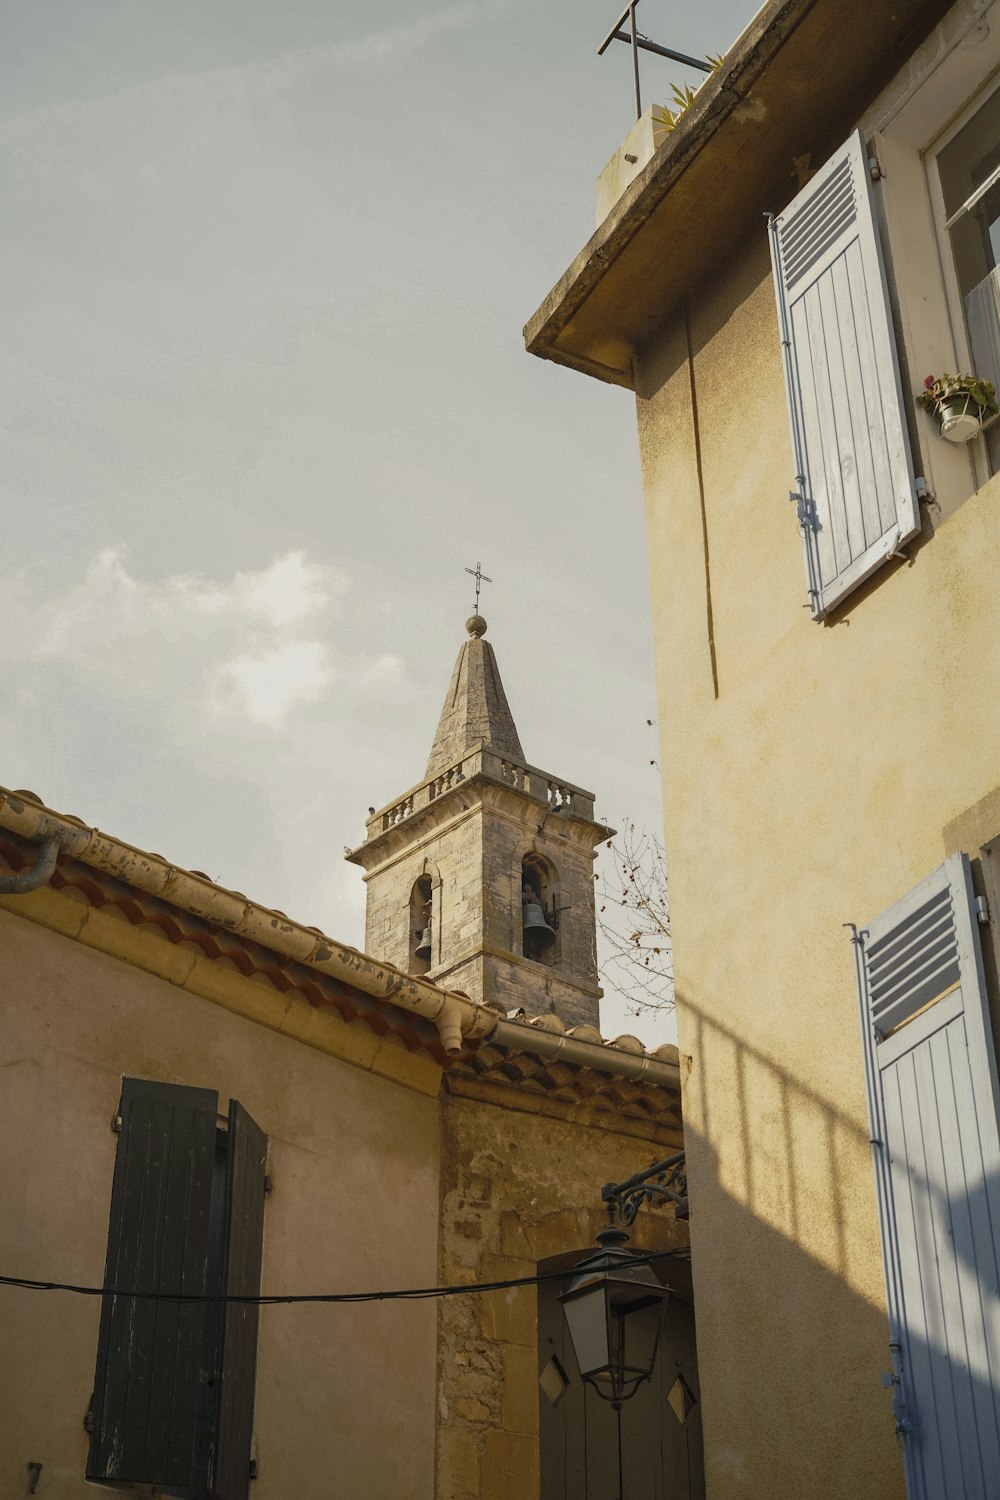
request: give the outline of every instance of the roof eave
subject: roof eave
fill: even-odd
[[[609,383],[635,389],[635,354],[685,294],[699,281],[758,213],[780,209],[796,190],[792,161],[809,163],[810,153],[832,147],[908,51],[912,51],[955,0],[837,0],[769,0],[734,45],[720,69],[701,86],[695,100],[527,324],[524,333],[527,351]]]

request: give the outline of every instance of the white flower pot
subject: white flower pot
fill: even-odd
[[[968,397],[958,397],[942,402],[939,407],[940,427],[940,435],[948,441],[959,444],[969,442],[979,434],[982,428],[981,408]]]

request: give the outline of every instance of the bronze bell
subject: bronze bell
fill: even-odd
[[[431,941],[431,925],[429,922],[420,935],[419,940],[415,949],[415,956],[422,960],[430,960],[432,952]]]
[[[547,923],[542,906],[536,899],[524,901],[522,909],[523,948],[525,956],[535,958],[548,950],[556,940],[556,931]]]

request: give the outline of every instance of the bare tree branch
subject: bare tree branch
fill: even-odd
[[[665,852],[659,839],[627,820],[623,831],[602,850],[601,864],[595,879],[597,917],[604,953],[600,966],[601,978],[639,1012],[672,1010],[674,1003],[674,983]]]

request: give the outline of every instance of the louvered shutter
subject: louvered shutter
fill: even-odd
[[[862,136],[858,132],[835,155],[772,223],[771,245],[796,472],[794,493],[805,550],[807,586],[813,616],[820,619],[921,528],[894,334]]]
[[[225,1304],[222,1334],[219,1421],[211,1494],[221,1500],[245,1500],[249,1490],[259,1312],[257,1305]],[[223,1259],[223,1291],[229,1296],[257,1296],[260,1290],[265,1189],[266,1137],[242,1106],[234,1100],[230,1103],[227,1168],[227,1219]]]
[[[217,1103],[215,1092],[125,1078],[120,1105],[121,1128],[113,1181],[105,1286],[116,1291],[103,1297],[94,1392],[93,1428],[86,1478],[96,1481],[183,1487],[193,1482],[206,1305],[162,1302],[121,1295],[130,1291],[203,1294],[206,1290]]]
[[[859,934],[859,972],[870,1113],[892,1342],[898,1382],[895,1409],[903,1446],[910,1500],[995,1500],[1000,1473],[1000,1099],[968,860],[957,854]]]

